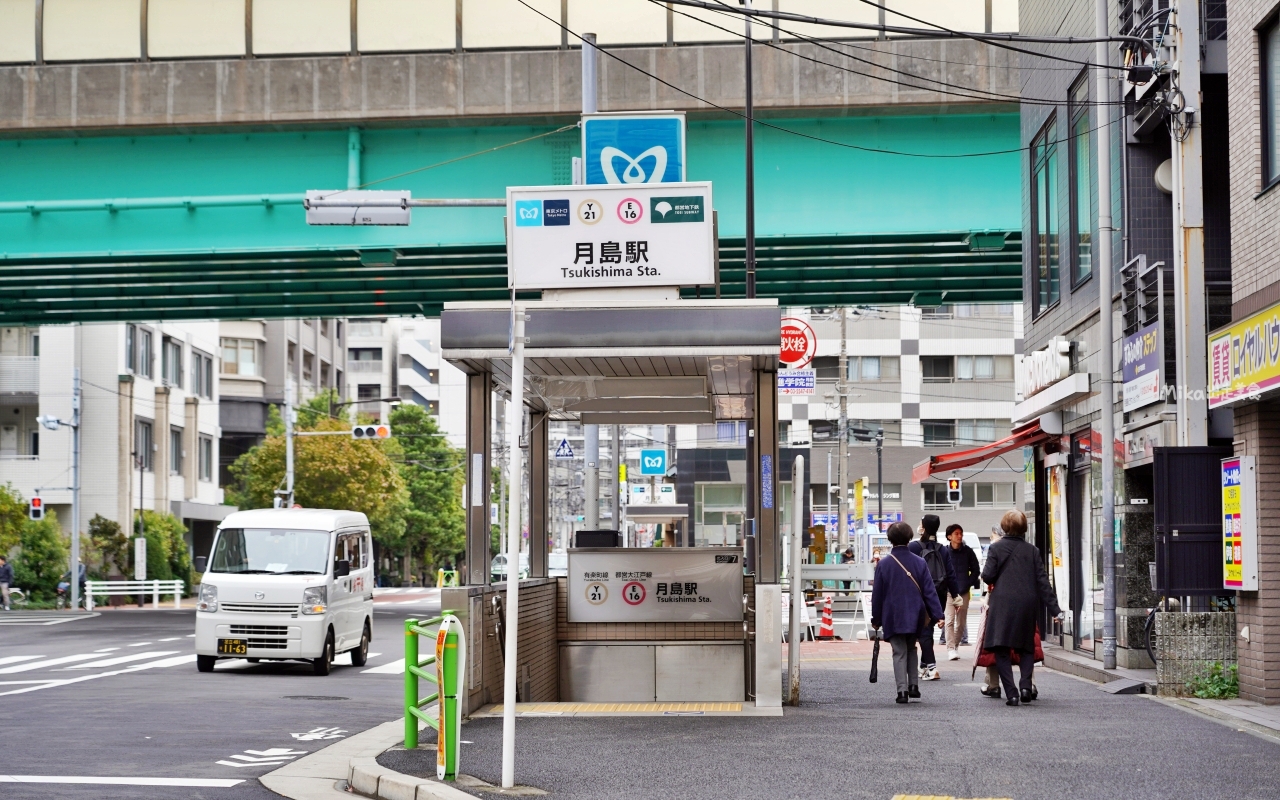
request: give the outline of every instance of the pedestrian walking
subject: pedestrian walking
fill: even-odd
[[[839,563],[844,564],[856,563],[856,557],[852,545],[849,545],[840,555]],[[845,590],[850,589],[852,582],[850,581],[843,581],[842,583]]]
[[[923,517],[919,528],[920,539],[909,544],[910,551],[925,560],[935,592],[940,601],[950,594],[959,595],[961,588],[947,548],[940,544],[936,537],[941,522],[937,515],[928,514]],[[930,632],[920,638],[920,679],[928,681],[940,679],[934,648],[933,634]],[[943,618],[939,617],[938,621],[942,622]]]
[[[949,594],[945,607],[946,617],[944,628],[948,650],[948,659],[952,661],[959,660],[958,647],[962,644],[968,644],[967,635],[967,618],[970,604],[971,590],[981,586],[981,572],[978,558],[972,549],[963,541],[964,533],[962,526],[954,523],[947,527],[946,535],[949,545],[949,554],[962,589],[959,594]]]
[[[13,571],[5,556],[0,555],[0,603],[5,611],[10,611],[10,588],[13,582]]]
[[[1061,616],[1061,609],[1043,566],[1038,548],[1025,541],[1027,522],[1025,514],[1012,510],[1005,513],[1000,522],[1004,536],[989,549],[981,578],[990,588],[983,647],[995,653],[996,665],[1005,693],[1007,705],[1016,706],[1034,699],[1032,679],[1037,620],[1042,603],[1054,616]],[[1011,657],[1015,651],[1019,658],[1020,682],[1016,688],[1013,681]]]
[[[890,641],[897,692],[896,702],[903,705],[911,698],[919,698],[916,643],[931,639],[932,625],[942,623],[943,612],[928,566],[923,559],[909,550],[913,532],[907,523],[895,522],[885,532],[893,550],[876,564],[872,593],[872,613],[871,624],[879,637]]]
[[[994,654],[984,654],[983,637],[986,620],[986,614],[989,601],[989,594],[984,588],[982,596],[980,620],[978,633],[975,639],[974,666],[975,673],[978,666],[984,667],[984,683],[981,692],[985,696],[997,699],[1001,696],[1000,680],[998,671],[994,663]],[[1003,532],[998,525],[993,525],[991,531],[988,547],[988,552],[991,545],[1002,538]],[[985,655],[991,655],[991,663],[986,663]]]

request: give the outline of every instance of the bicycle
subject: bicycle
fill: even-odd
[[[28,602],[27,594],[21,588],[14,587],[9,590],[10,600],[10,607],[20,609],[25,608]]]

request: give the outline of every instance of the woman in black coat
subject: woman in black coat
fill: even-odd
[[[1013,509],[1005,513],[1000,524],[1005,536],[990,546],[982,575],[983,582],[989,585],[989,601],[982,646],[994,653],[1008,705],[1016,707],[1019,703],[1012,674],[1011,651],[1017,651],[1019,655],[1021,702],[1032,701],[1032,675],[1034,664],[1034,641],[1039,611],[1042,604],[1055,616],[1061,616],[1061,611],[1054,591],[1045,572],[1038,548],[1025,541],[1027,526],[1026,515]]]

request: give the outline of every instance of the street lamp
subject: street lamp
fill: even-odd
[[[71,588],[71,609],[78,609],[80,602],[79,571],[80,555],[80,505],[79,501],[80,483],[80,370],[76,367],[73,371],[72,404],[72,418],[68,421],[49,415],[39,415],[36,419],[41,426],[51,431],[55,431],[61,427],[69,427],[72,432],[72,509],[70,567],[69,571]]]

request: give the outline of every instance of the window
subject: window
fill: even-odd
[[[360,569],[368,566],[369,560],[369,549],[365,534],[357,532],[340,534],[337,538],[334,555],[335,567],[338,560],[348,560],[350,570]]]
[[[923,434],[923,442],[925,446],[952,446],[955,442],[955,420],[922,420]]]
[[[209,399],[213,399],[213,357],[193,349],[191,353],[191,376],[190,391],[194,394]]]
[[[182,362],[183,346],[181,342],[167,337],[162,340],[162,360],[161,379],[167,385],[182,388],[183,367]]]
[[[956,421],[956,440],[958,444],[979,444],[997,441],[997,421],[993,419],[961,419]]]
[[[213,442],[212,437],[200,436],[198,440],[198,479],[202,481],[211,481],[213,474]]]
[[[183,475],[184,457],[185,453],[183,445],[183,429],[179,428],[171,428],[169,438],[169,470],[171,475]]]
[[[736,444],[745,447],[747,430],[747,423],[739,421],[721,421],[716,423],[716,439],[718,443],[727,444]]]
[[[951,307],[954,317],[958,319],[973,318],[996,318],[1013,316],[1013,304],[1004,303],[1002,304],[957,304]]]
[[[379,320],[354,320],[350,322],[352,335],[358,337],[380,337],[382,334],[382,322]]]
[[[957,356],[956,361],[956,378],[963,381],[974,380],[995,380],[995,356]]]
[[[343,324],[340,320],[335,326],[336,333],[335,334],[335,342],[340,344],[343,338]]]
[[[135,449],[133,454],[135,459],[135,465],[148,472],[153,471],[154,459],[154,449],[153,426],[150,421],[137,420],[135,424]]]
[[[1276,18],[1259,31],[1260,43],[1260,62],[1262,81],[1263,176],[1264,188],[1280,182],[1280,90],[1280,18]]]
[[[897,356],[864,356],[864,357],[848,357],[848,379],[854,381],[868,382],[889,381],[897,381],[900,377],[900,362]]]
[[[371,401],[377,401],[381,396],[381,384],[359,384],[357,387],[357,400],[362,402]]]
[[[1034,287],[1032,294],[1034,315],[1038,315],[1059,301],[1060,295],[1058,235],[1056,121],[1052,118],[1032,142],[1031,230],[1032,236],[1031,263]]]
[[[146,329],[139,329],[137,374],[149,379],[153,377],[153,365],[154,361],[153,348],[153,332]]]
[[[1090,146],[1089,96],[1086,76],[1082,75],[1070,91],[1071,143],[1069,150],[1069,185],[1071,196],[1069,205],[1071,236],[1071,253],[1073,264],[1072,280],[1075,287],[1090,277],[1092,267],[1092,175]]]
[[[949,383],[955,378],[954,365],[956,360],[951,356],[920,356],[923,380],[926,383]]]
[[[314,366],[315,358],[313,354],[304,350],[303,357],[303,378],[304,382],[309,383],[313,382],[314,378]]]
[[[382,348],[351,348],[348,352],[348,361],[382,361]]]
[[[330,382],[331,366],[326,362],[322,361],[320,371],[320,385],[323,389],[331,386]]]
[[[135,372],[137,360],[135,351],[137,336],[137,330],[135,325],[128,324],[125,330],[125,362],[126,370],[131,373]]]
[[[33,333],[30,338],[31,348],[31,355],[35,357],[40,357],[40,337],[39,333]]]
[[[224,338],[221,340],[222,352],[222,373],[228,375],[251,376],[260,376],[259,366],[261,351],[261,344],[255,340]]]
[[[952,505],[947,502],[947,486],[943,483],[924,483],[922,487],[922,510],[926,512],[933,511],[948,511],[952,509]]]
[[[289,375],[292,376],[296,374],[296,369],[297,357],[296,359],[297,345],[293,342],[289,342],[287,346],[287,370]]]

